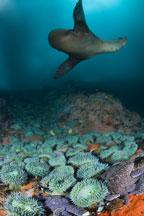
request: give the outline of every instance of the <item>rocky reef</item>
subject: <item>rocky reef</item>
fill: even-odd
[[[0,201],[0,215],[4,215],[1,210],[1,201],[3,204],[3,209],[10,215],[20,216],[21,215],[29,216],[36,215],[78,215],[89,216],[92,212],[96,215],[106,210],[110,212],[122,206],[124,201],[128,205],[129,196],[132,195],[143,193],[144,189],[143,185],[144,165],[143,161],[144,139],[144,121],[138,114],[130,111],[118,100],[108,93],[97,91],[83,91],[68,85],[67,89],[63,88],[53,90],[49,89],[36,93],[22,93],[7,97],[8,104],[4,99],[0,99]],[[27,191],[22,189],[31,184],[31,188]],[[137,155],[140,150],[141,154]]]
[[[69,122],[76,122],[76,129],[82,134],[89,131],[107,132],[114,131],[124,132],[128,134],[132,131],[137,131],[142,127],[143,123],[143,122],[140,116],[136,113],[130,111],[125,108],[120,101],[116,99],[111,95],[104,93],[100,92],[97,93],[90,94],[88,93],[82,93],[70,95],[67,97],[65,105],[64,104],[64,109],[58,115],[59,120],[60,118],[60,124],[64,123],[65,124]]]

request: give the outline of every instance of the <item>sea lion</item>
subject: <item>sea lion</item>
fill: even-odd
[[[98,54],[106,53],[115,52],[119,50],[126,44],[127,40],[127,38],[125,37],[110,41],[106,41],[101,39],[95,35],[90,31],[86,22],[82,4],[82,0],[79,0],[74,9],[73,15],[74,21],[74,29],[70,30],[66,29],[57,29],[50,32],[48,36],[48,40],[50,44],[52,47],[69,55],[68,59],[63,63],[60,65],[56,72],[55,77],[56,78],[58,78],[62,76],[68,72],[76,65],[81,61],[92,57],[97,55]]]

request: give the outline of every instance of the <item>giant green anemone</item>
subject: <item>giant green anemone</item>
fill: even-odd
[[[84,179],[92,177],[98,174],[104,170],[108,168],[108,164],[106,164],[98,162],[91,162],[87,163],[83,165],[79,168],[77,172],[77,176],[78,178],[82,178]]]
[[[94,137],[93,136],[89,134],[84,134],[86,135],[80,136],[80,137],[79,139],[80,143],[84,144],[82,143],[86,144],[89,144],[94,143]]]
[[[54,195],[61,195],[76,182],[76,180],[73,176],[59,175],[50,175],[45,177],[41,180],[41,183],[42,187],[48,188],[48,189],[53,192],[51,193]]]
[[[91,152],[81,152],[76,155],[72,157],[68,160],[68,163],[73,165],[76,166],[80,166],[86,163],[91,162],[98,162],[98,158],[90,153]]]
[[[61,195],[76,182],[76,180],[73,175],[74,173],[74,169],[70,166],[61,166],[56,168],[52,171],[51,171],[49,175],[45,177],[41,180],[41,185],[46,188],[53,192],[53,195]]]
[[[48,175],[49,171],[49,165],[45,164],[47,163],[37,162],[32,162],[27,164],[26,164],[25,168],[26,170],[30,175],[43,177],[47,175]]]
[[[15,185],[13,186],[19,185],[23,185],[27,180],[27,174],[21,167],[17,166],[5,165],[7,166],[3,166],[0,173],[0,177],[2,181],[6,184]]]
[[[76,205],[80,207],[90,207],[94,204],[103,200],[108,192],[108,190],[106,184],[102,181],[95,179],[86,179],[80,182],[79,182],[75,185],[70,193],[70,197],[73,203]]]
[[[53,158],[52,157],[49,161],[50,166],[54,167],[52,166],[58,166],[65,165],[66,164],[66,160],[65,156],[60,156],[58,157],[58,156]]]
[[[74,174],[74,170],[73,167],[69,166],[60,166],[56,168],[51,171],[49,175],[53,176],[58,175],[72,176]]]
[[[44,210],[43,208],[38,201],[33,198],[30,198],[26,196],[21,193],[12,193],[12,194],[8,196],[5,203],[4,204],[4,208],[8,215],[13,216],[40,216],[44,215]]]
[[[67,158],[68,157],[71,157],[76,155],[80,152],[82,151],[80,149],[70,148],[69,148],[66,153]]]

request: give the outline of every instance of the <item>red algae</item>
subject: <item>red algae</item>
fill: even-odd
[[[5,198],[0,197],[0,216],[4,216],[7,215],[5,210],[4,210],[2,205],[5,201]]]
[[[23,191],[31,189],[33,185],[31,184],[32,183],[28,184],[24,186],[21,187],[21,191]]]
[[[138,149],[137,152],[141,152],[142,150],[143,149]]]
[[[137,195],[130,196],[130,204],[128,206],[124,205],[123,205],[121,209],[116,212],[111,212],[113,213],[105,212],[98,215],[101,216],[144,216],[144,194],[140,194],[142,195],[136,196]]]
[[[88,149],[89,151],[93,150],[97,150],[100,146],[98,143],[93,143],[88,145]]]

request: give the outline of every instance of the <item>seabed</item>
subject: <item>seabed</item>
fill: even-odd
[[[135,215],[140,216],[144,215],[144,195],[143,191],[139,196],[135,194],[129,197],[130,201],[129,205],[125,205],[123,199],[120,197],[111,201],[105,199],[107,192],[109,189],[106,182],[101,178],[102,174],[107,170],[115,163],[127,160],[133,155],[144,150],[144,119],[140,115],[125,108],[122,103],[111,95],[98,90],[93,90],[86,91],[72,84],[68,84],[66,88],[54,89],[46,88],[40,91],[3,93],[0,99],[0,216],[7,215],[62,215],[64,205],[62,205],[60,212],[52,212],[50,208],[42,200],[40,205],[43,209],[47,207],[44,214],[39,211],[30,213],[22,207],[15,207],[13,202],[6,205],[7,200],[10,195],[14,193],[22,193],[27,197],[35,199],[37,194],[43,194],[40,196],[53,196],[64,197],[69,201],[69,205],[75,205],[75,207],[83,211],[80,215],[86,215],[113,216]],[[78,191],[77,188],[75,195],[71,194],[78,183],[82,183],[90,179],[100,183],[100,186],[88,185],[89,189]],[[70,212],[66,215],[78,215]],[[90,193],[93,193],[93,199]],[[101,194],[100,198],[97,194]]]

